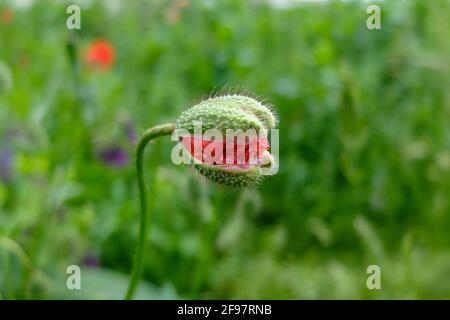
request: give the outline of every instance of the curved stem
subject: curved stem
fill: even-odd
[[[143,257],[148,231],[147,207],[143,166],[144,152],[147,145],[150,141],[157,137],[171,134],[175,129],[175,124],[170,123],[170,124],[159,125],[145,131],[138,144],[136,150],[136,166],[139,189],[140,205],[140,218],[139,237],[137,247],[137,251],[129,284],[125,299],[132,299],[135,291],[138,284],[142,269]]]

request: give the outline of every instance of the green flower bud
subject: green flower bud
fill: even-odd
[[[271,109],[251,97],[235,94],[209,98],[190,108],[182,113],[176,123],[177,130],[183,130],[190,133],[191,137],[182,137],[185,148],[189,150],[190,155],[200,161],[194,164],[194,168],[202,175],[213,182],[233,188],[240,188],[256,185],[262,178],[262,168],[271,166],[274,159],[268,151],[267,130],[275,128],[277,124],[276,117]],[[207,162],[202,158],[194,157],[191,145],[196,141],[204,148],[211,143],[215,143],[218,149],[223,149],[224,158],[229,146],[234,153],[241,146],[246,153],[241,155],[248,162],[224,162],[218,163]],[[211,129],[215,129],[222,133],[225,138],[230,130],[241,130],[246,133],[250,129],[258,135],[254,138],[245,140],[246,142],[239,145],[233,141],[234,145],[230,145],[230,140],[217,141],[194,137],[195,125],[201,122],[201,133]],[[250,146],[255,147],[257,151],[256,156],[256,161],[249,162]]]

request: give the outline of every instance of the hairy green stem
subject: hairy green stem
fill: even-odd
[[[176,125],[171,123],[169,124],[159,125],[145,131],[138,144],[136,150],[136,166],[139,190],[140,204],[140,218],[139,237],[137,246],[137,250],[128,289],[126,294],[125,299],[132,299],[135,291],[137,287],[142,270],[143,257],[148,231],[147,203],[146,198],[146,191],[143,166],[144,154],[145,149],[148,143],[155,138],[166,135],[170,135],[175,129]]]

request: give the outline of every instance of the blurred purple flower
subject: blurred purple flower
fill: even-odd
[[[13,153],[11,149],[7,148],[4,148],[0,149],[0,180],[2,180],[5,182],[7,182],[11,180],[12,176]]]
[[[123,149],[118,146],[114,145],[105,148],[99,153],[99,157],[102,161],[108,165],[113,166],[120,167],[124,166],[128,163],[129,159],[129,156],[127,152]]]
[[[127,136],[128,140],[131,144],[136,144],[137,140],[135,127],[132,121],[129,121],[125,123],[124,129]]]
[[[88,253],[84,258],[84,262],[87,266],[92,267],[99,267],[100,265],[100,260],[97,255],[96,255],[92,253]]]

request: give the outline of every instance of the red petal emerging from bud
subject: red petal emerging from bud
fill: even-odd
[[[211,165],[219,165],[231,168],[247,168],[252,165],[256,165],[260,164],[264,154],[269,148],[269,143],[267,138],[257,137],[252,139],[248,139],[244,142],[240,142],[224,140],[209,140],[192,136],[183,136],[181,140],[184,147],[190,154],[192,156],[203,163]]]

